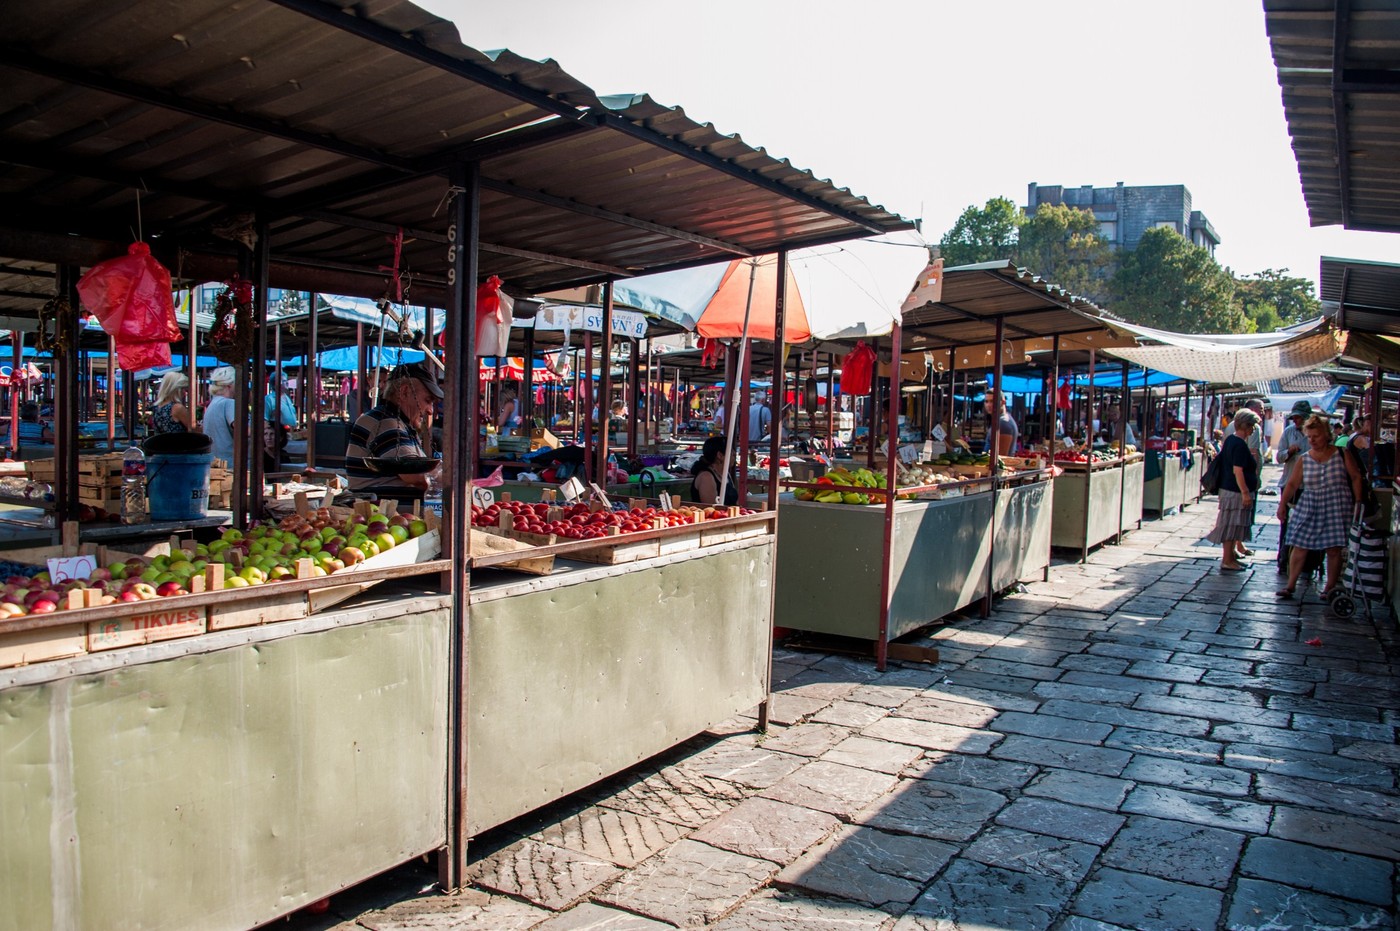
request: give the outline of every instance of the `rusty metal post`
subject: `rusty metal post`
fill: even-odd
[[[268,329],[267,325],[270,258],[270,239],[266,217],[259,215],[256,221],[257,237],[253,257],[254,304],[253,309],[256,336],[252,369],[253,377],[251,404],[253,415],[252,445],[249,502],[251,520],[259,519],[263,513],[264,474],[265,466],[264,432],[262,425],[266,418],[266,394],[267,382],[266,361],[268,354]]]
[[[610,370],[611,366],[613,309],[614,303],[613,283],[611,278],[604,283],[602,303],[598,414],[598,432],[601,438],[597,451],[595,480],[601,488],[606,486],[609,449],[612,438],[610,430],[611,387]]]
[[[480,383],[476,358],[476,280],[478,276],[479,204],[479,168],[474,164],[451,167],[451,186],[456,191],[449,208],[449,246],[447,252],[449,290],[446,310],[444,412],[445,443],[444,482],[444,539],[452,566],[449,584],[451,607],[449,690],[449,729],[446,846],[439,859],[439,883],[447,892],[462,887],[467,858],[469,789],[467,781],[468,686],[470,587],[469,537],[471,516],[469,482],[476,476],[480,419]]]
[[[883,672],[886,668],[888,656],[888,637],[893,588],[893,555],[897,477],[895,462],[897,455],[895,444],[899,411],[899,359],[902,342],[902,325],[896,321],[891,332],[891,356],[889,401],[887,410],[889,446],[886,468],[886,485],[880,583],[881,587],[879,611],[878,638],[876,645],[876,658],[877,670]],[[877,352],[876,374],[872,379],[872,405],[875,400],[878,383],[878,356]],[[871,417],[871,449],[874,441],[874,424],[878,417]],[[878,410],[872,406],[872,412]]]

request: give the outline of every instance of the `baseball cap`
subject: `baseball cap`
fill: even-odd
[[[435,399],[443,399],[445,395],[433,372],[429,370],[424,362],[402,365],[394,371],[391,380],[402,378],[413,378],[419,381]]]

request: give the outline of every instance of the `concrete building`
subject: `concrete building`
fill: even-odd
[[[1040,205],[1064,205],[1092,211],[1099,221],[1101,234],[1115,250],[1132,249],[1148,228],[1167,226],[1213,254],[1220,240],[1211,224],[1201,212],[1193,209],[1191,192],[1183,185],[1129,186],[1120,181],[1113,187],[1042,185],[1033,182],[1028,185],[1028,200],[1024,209],[1027,216],[1033,216]]]

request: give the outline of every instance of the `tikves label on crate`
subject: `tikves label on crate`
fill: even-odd
[[[205,633],[206,627],[206,613],[204,607],[192,607],[139,614],[129,617],[90,622],[88,626],[88,650],[95,651],[124,647]]]

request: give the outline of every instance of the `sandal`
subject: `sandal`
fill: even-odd
[[[1218,570],[1223,573],[1229,573],[1244,572],[1249,567],[1245,565],[1229,566],[1222,566]]]
[[[1243,557],[1248,557],[1253,555],[1254,551],[1246,547],[1240,547],[1237,551],[1238,556]]]
[[[1277,591],[1276,594],[1279,599],[1292,599],[1294,596],[1294,589],[1290,588],[1285,588]]]

